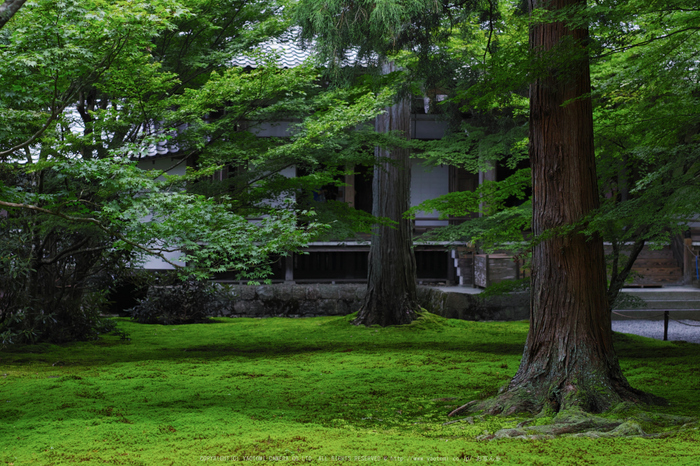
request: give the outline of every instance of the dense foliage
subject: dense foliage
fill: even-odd
[[[78,327],[68,321],[84,319],[85,328],[58,339],[91,338],[92,316],[100,313],[95,291],[148,257],[158,257],[187,276],[207,277],[216,272],[233,271],[241,279],[262,279],[269,273],[269,256],[295,250],[328,229],[316,220],[312,204],[296,202],[297,194],[333,181],[348,160],[366,159],[364,143],[376,140],[365,131],[351,131],[376,115],[389,96],[385,93],[370,93],[360,86],[327,93],[312,65],[283,70],[276,66],[274,53],[257,51],[257,44],[279,37],[288,27],[283,3],[250,1],[161,1],[150,3],[40,0],[24,6],[0,32],[0,160],[3,175],[0,186],[0,205],[3,209],[2,281],[5,292],[0,313],[0,331],[4,343],[53,339],[49,327]],[[186,176],[137,169],[137,161],[160,147],[177,148],[175,167],[188,165]],[[282,120],[292,122],[289,138],[256,138],[263,125]],[[307,165],[309,176],[291,179],[279,175],[281,169],[296,165]],[[234,175],[216,185],[206,181],[223,169]],[[236,59],[246,56],[258,64],[252,68],[234,67]]]
[[[569,25],[588,24],[592,35],[588,50],[591,60],[597,166],[602,207],[574,228],[583,228],[589,234],[599,234],[612,245],[610,294],[611,303],[629,275],[634,258],[645,244],[654,247],[669,243],[673,237],[683,233],[696,215],[700,192],[697,181],[700,117],[697,110],[700,85],[697,73],[700,11],[691,1],[673,0],[660,2],[602,1],[567,16]],[[502,166],[516,171],[509,178],[486,183],[475,192],[455,193],[427,202],[413,210],[439,210],[444,216],[479,211],[480,218],[440,230],[434,238],[476,241],[486,250],[509,249],[521,254],[529,249],[520,232],[529,228],[531,211],[526,171],[515,170],[527,163],[527,83],[556,64],[572,59],[564,49],[546,54],[534,55],[527,51],[527,19],[516,2],[500,2],[498,13],[491,16],[489,25],[461,23],[446,46],[450,56],[469,66],[461,68],[443,85],[450,98],[442,104],[445,108],[460,107],[461,126],[442,141],[423,143],[421,155],[436,163],[450,163],[474,172]],[[562,18],[542,13],[531,19],[555,21]]]
[[[527,52],[528,20],[521,2],[439,1],[332,2],[302,1],[294,8],[285,1],[157,0],[149,3],[39,0],[25,4],[0,31],[0,234],[0,284],[0,332],[3,342],[94,337],[102,287],[150,255],[201,278],[226,269],[247,280],[266,277],[270,255],[297,249],[322,234],[350,235],[358,226],[367,230],[375,220],[340,203],[315,204],[308,194],[321,186],[339,183],[348,166],[373,163],[372,147],[401,145],[393,134],[380,135],[360,126],[382,111],[396,89],[432,98],[431,108],[452,122],[450,135],[438,142],[417,145],[416,154],[436,164],[448,163],[476,173],[504,165],[512,176],[485,183],[475,192],[453,193],[417,208],[457,216],[480,211],[479,218],[441,230],[441,239],[476,241],[486,249],[510,248],[523,255],[529,249],[521,234],[531,224],[527,160],[527,83],[554,63],[566,63],[566,53],[534,57]],[[614,244],[611,295],[627,278],[635,252],[647,243],[662,244],[685,229],[700,202],[697,181],[700,117],[698,113],[698,7],[688,0],[636,1],[602,0],[575,14],[566,13],[571,24],[590,24],[598,166],[603,208],[577,226]],[[348,79],[354,85],[326,87],[328,75],[311,65],[281,70],[274,52],[258,47],[262,42],[281,44],[289,38],[293,13],[308,44],[316,36],[321,62],[340,64],[354,57],[362,66],[383,53],[400,65],[403,71],[384,79]],[[188,165],[185,177],[135,168],[153,147],[178,147],[179,166]],[[258,138],[257,131],[274,121],[290,122],[288,138]],[[302,167],[304,176],[289,179],[278,172],[292,166]],[[233,66],[243,56],[258,64],[247,68]],[[222,170],[230,174],[223,183],[209,180]],[[559,20],[537,13],[536,21]],[[177,261],[168,254],[181,250]]]
[[[208,322],[209,318],[223,315],[226,310],[230,310],[232,296],[228,294],[225,285],[218,285],[192,277],[184,280],[166,281],[161,281],[158,286],[150,286],[145,297],[133,308],[128,311],[132,318],[139,323],[174,325]]]

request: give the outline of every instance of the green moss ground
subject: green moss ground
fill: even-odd
[[[119,326],[130,334],[130,342],[108,336],[99,341],[57,346],[27,347],[0,351],[0,465],[73,464],[178,465],[253,461],[244,457],[264,457],[263,463],[276,462],[272,456],[286,457],[285,463],[370,463],[369,459],[410,463],[473,463],[547,465],[700,464],[700,433],[694,426],[666,438],[597,439],[564,437],[548,440],[507,439],[478,442],[476,436],[513,426],[525,419],[493,417],[450,423],[445,413],[465,402],[489,395],[509,380],[517,369],[527,330],[527,322],[483,323],[431,318],[400,328],[366,328],[349,325],[347,317],[297,319],[219,319],[210,324],[174,326],[139,325],[120,318]],[[656,408],[661,413],[700,416],[697,399],[700,394],[700,345],[659,341],[617,334],[616,343],[623,369],[633,386],[670,399],[670,407]],[[660,430],[649,417],[645,431]]]

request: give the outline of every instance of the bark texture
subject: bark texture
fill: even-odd
[[[373,231],[369,257],[367,290],[355,324],[389,326],[409,323],[415,319],[420,308],[417,302],[416,281],[416,265],[412,245],[411,225],[409,220],[403,218],[403,214],[408,210],[410,201],[410,162],[408,149],[396,148],[389,150],[375,148],[375,154],[378,160],[375,165],[373,183],[373,215],[377,217],[386,217],[398,223],[394,227],[376,226]],[[406,97],[393,105],[375,119],[375,129],[379,132],[400,131],[410,138],[410,100]],[[394,63],[388,63],[383,66],[383,73],[395,71]]]
[[[0,29],[14,16],[24,4],[26,0],[5,0],[0,6]]]
[[[589,67],[584,47],[588,38],[588,29],[569,29],[563,22],[534,25],[530,32],[530,45],[535,54],[548,57],[548,63],[566,63],[566,69],[550,69],[545,77],[537,79],[530,87],[530,155],[533,185],[533,231],[535,235],[551,232],[533,248],[532,267],[530,327],[520,368],[503,393],[479,406],[492,413],[537,412],[543,410],[581,409],[593,413],[602,412],[622,401],[652,401],[649,396],[630,387],[622,373],[613,347],[610,312],[607,299],[606,274],[602,240],[598,237],[590,238],[570,227],[599,206],[593,142],[593,127]],[[530,9],[545,8],[552,10],[585,5],[585,0],[530,0]],[[562,47],[568,60],[556,60],[556,47]]]

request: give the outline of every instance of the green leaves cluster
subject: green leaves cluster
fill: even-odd
[[[120,238],[114,247],[158,254],[185,246],[188,252],[182,258],[204,274],[231,268],[248,277],[264,277],[267,254],[291,250],[312,239],[321,229],[306,209],[284,201],[317,184],[322,170],[367,160],[367,149],[361,143],[368,130],[350,131],[372,118],[391,100],[390,92],[370,93],[364,88],[338,89],[328,93],[319,85],[319,74],[312,66],[278,70],[273,57],[258,54],[259,67],[247,70],[226,65],[259,42],[283,33],[289,22],[282,3],[230,1],[223,5],[211,1],[128,3],[38,1],[27,5],[3,32],[6,40],[0,77],[6,91],[0,100],[0,109],[4,115],[0,144],[6,161],[24,160],[21,170],[38,177],[45,170],[84,181],[89,196],[64,190],[52,192],[31,189],[24,191],[22,203],[49,209],[60,205],[65,219],[91,216],[99,227]],[[181,163],[200,167],[180,178],[161,173],[143,173],[134,166],[150,147],[165,144],[180,148]],[[291,129],[289,138],[257,138],[259,130],[278,122],[288,122]],[[301,164],[312,168],[310,177],[287,180],[278,171]],[[216,187],[205,180],[222,167],[237,175]],[[245,221],[248,216],[262,218],[256,226]],[[147,216],[158,221],[142,222]]]
[[[469,124],[442,141],[424,144],[425,154],[433,163],[448,163],[461,166],[472,172],[489,170],[489,162],[515,167],[526,159],[527,136],[523,118],[527,117],[527,83],[547,72],[564,72],[572,56],[563,52],[567,47],[533,55],[527,48],[527,21],[564,21],[571,27],[588,26],[591,32],[591,42],[586,46],[591,58],[596,146],[602,208],[583,225],[588,234],[602,234],[606,241],[620,244],[637,242],[668,243],[670,237],[682,231],[696,214],[698,203],[697,165],[700,119],[697,109],[700,85],[697,74],[700,10],[691,2],[676,0],[653,2],[602,0],[575,11],[553,12],[540,11],[530,18],[523,17],[516,2],[500,2],[497,16],[492,14],[489,29],[475,23],[461,23],[447,42],[451,55],[461,57],[464,79],[452,78],[451,100],[444,105],[461,105],[461,118]],[[477,195],[455,195],[423,204],[420,209],[455,207],[450,214],[474,212],[493,215],[498,212],[477,209]],[[486,193],[480,193],[478,199],[485,199]],[[493,228],[502,229],[496,221]]]
[[[210,0],[167,0],[143,3],[126,2],[37,0],[26,4],[0,32],[0,167],[3,171],[0,206],[9,213],[4,219],[3,289],[9,290],[0,306],[0,331],[9,339],[16,330],[23,340],[47,338],[48,322],[79,319],[92,290],[117,283],[116,278],[148,257],[158,257],[187,276],[207,277],[217,272],[232,271],[241,279],[263,279],[269,275],[270,256],[295,250],[327,231],[309,204],[301,203],[302,194],[331,181],[349,165],[368,161],[372,154],[366,143],[379,140],[361,125],[375,117],[392,98],[390,91],[372,92],[362,86],[328,91],[312,65],[280,70],[273,57],[256,50],[261,41],[282,40],[289,26],[289,4],[283,1],[231,0],[223,3]],[[155,149],[178,150],[170,171],[142,171],[137,164]],[[245,53],[259,62],[252,70],[232,66]],[[258,137],[277,123],[290,128],[280,137]],[[289,179],[279,172],[297,166],[304,166],[308,175]],[[221,171],[230,173],[225,182],[211,182]],[[74,338],[85,338],[90,332],[75,332]]]

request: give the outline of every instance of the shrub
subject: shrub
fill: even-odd
[[[150,286],[146,297],[130,311],[132,319],[140,323],[157,323],[167,325],[207,322],[209,317],[224,315],[231,305],[230,294],[226,286],[199,280],[192,278],[186,280],[169,285],[154,285]]]
[[[129,253],[112,248],[115,239],[90,222],[70,222],[60,217],[29,209],[10,209],[0,211],[0,345],[28,344],[46,341],[54,343],[95,339],[102,333],[115,331],[114,323],[100,316],[107,302],[105,288],[133,261]],[[20,166],[2,165],[0,169],[0,197],[16,202],[52,206],[52,202],[62,205],[69,203],[93,206],[95,187],[51,170],[25,172]],[[83,197],[81,203],[69,196],[70,202],[62,198],[66,192],[80,192]],[[83,214],[90,215],[90,211],[83,207]]]

